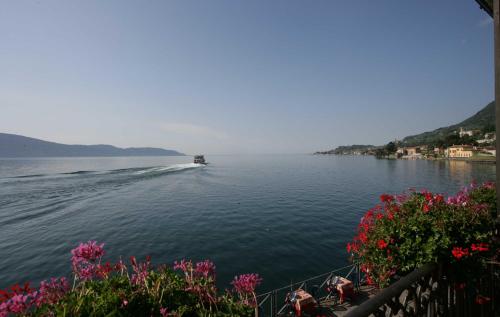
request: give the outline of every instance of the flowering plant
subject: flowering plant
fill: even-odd
[[[183,260],[174,264],[173,268],[164,265],[154,268],[148,256],[143,263],[130,256],[130,267],[121,260],[115,264],[101,261],[105,254],[104,245],[93,241],[81,244],[70,252],[74,279],[73,288],[64,276],[41,282],[39,289],[32,289],[28,283],[23,286],[16,285],[6,290],[0,290],[0,317],[17,316],[104,316],[112,315],[125,316],[253,316],[255,305],[255,289],[262,281],[257,274],[242,275],[233,282],[234,289],[221,294],[217,291],[215,266],[209,259],[195,264],[191,261]],[[175,270],[182,270],[182,275],[176,274]]]
[[[432,193],[428,191],[414,191],[396,196],[384,194],[380,197],[381,203],[368,211],[361,220],[355,237],[347,246],[347,250],[351,255],[353,261],[359,263],[369,283],[385,288],[396,276],[405,274],[426,263],[437,262],[448,264],[460,274],[471,272],[475,266],[481,265],[483,259],[496,249],[491,246],[494,223],[492,213],[496,208],[496,196],[494,183],[486,183],[480,186],[474,184],[462,190],[456,195],[445,199],[443,195]]]

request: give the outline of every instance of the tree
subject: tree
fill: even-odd
[[[389,142],[385,147],[385,152],[388,154],[392,154],[396,152],[397,151],[397,147],[395,143],[393,142]]]
[[[488,133],[495,132],[496,130],[495,125],[493,124],[486,124],[488,125],[484,126],[482,130],[483,134]]]

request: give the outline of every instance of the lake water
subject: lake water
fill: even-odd
[[[380,193],[400,193],[410,187],[452,194],[473,179],[478,181],[495,180],[495,166],[462,162],[428,161],[377,160],[372,157],[353,157],[294,155],[263,155],[259,156],[208,156],[209,166],[198,166],[191,163],[192,157],[0,159],[0,289],[17,282],[30,281],[36,282],[51,276],[70,275],[70,250],[81,241],[94,240],[106,243],[107,259],[115,261],[121,257],[151,255],[155,264],[168,263],[184,258],[198,260],[209,258],[215,262],[221,286],[226,286],[236,273],[258,272],[265,279],[260,291],[280,286],[348,264],[345,244],[353,235],[361,214],[377,203]]]

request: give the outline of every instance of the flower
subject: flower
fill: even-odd
[[[248,294],[250,293],[254,293],[257,286],[261,283],[262,279],[263,278],[260,278],[258,274],[253,273],[251,274],[243,274],[235,277],[233,281],[231,283],[233,286],[235,291],[239,293],[244,293]]]
[[[430,209],[429,205],[424,203],[422,210],[424,213],[428,213],[430,210]]]
[[[386,194],[382,194],[380,197],[380,201],[386,203],[392,202],[394,200],[394,196]]]
[[[431,202],[433,198],[433,194],[429,192],[425,191],[423,193],[424,197],[427,202]]]
[[[131,283],[134,285],[145,286],[146,282],[146,280],[149,274],[149,270],[151,269],[151,258],[150,256],[146,256],[146,260],[147,261],[138,263],[135,257],[131,255],[130,259],[132,266],[133,272],[134,272],[131,277]]]
[[[444,199],[443,195],[438,194],[438,196],[437,194],[434,198],[434,202],[436,203],[440,203],[444,202]]]
[[[469,250],[468,248],[454,247],[451,252],[452,252],[452,255],[458,260],[459,260],[463,257],[467,257],[469,254]]]
[[[104,254],[104,243],[98,245],[96,241],[89,241],[86,243],[80,243],[79,246],[71,250],[72,256],[72,261],[77,262],[81,262],[85,261],[90,262],[95,261],[101,258]]]
[[[477,244],[472,244],[471,246],[471,250],[474,251],[482,252],[489,251],[489,245],[486,243],[479,243]]]
[[[204,277],[205,278],[210,278],[215,279],[215,267],[214,263],[208,260],[207,260],[200,262],[196,263],[195,273]]]
[[[71,250],[72,258],[71,257],[72,263],[73,271],[76,277],[83,280],[89,280],[94,278],[97,274],[97,269],[102,257],[105,253],[103,248],[105,247],[103,243],[99,245],[96,241],[89,241],[86,243],[80,243],[79,246]]]
[[[377,241],[377,247],[382,250],[383,249],[385,249],[388,245],[388,244],[385,240],[381,239]]]
[[[165,308],[160,308],[160,313],[162,317],[167,317],[168,315],[168,310]]]
[[[58,278],[51,278],[50,281],[45,280],[40,283],[40,287],[36,301],[37,306],[41,306],[43,304],[56,304],[70,289],[69,283],[65,277]]]

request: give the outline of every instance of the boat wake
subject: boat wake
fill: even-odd
[[[201,167],[205,166],[202,164],[191,163],[188,163],[184,164],[177,164],[169,166],[154,167],[148,168],[141,170],[135,172],[136,175],[139,175],[151,173],[160,173],[171,172],[175,172]]]
[[[191,163],[175,164],[167,166],[139,167],[101,171],[92,171],[84,170],[52,174],[32,174],[0,179],[0,205],[11,210],[8,214],[0,212],[0,226],[19,223],[41,217],[51,217],[56,214],[67,215],[68,210],[72,210],[73,206],[83,201],[94,200],[99,197],[133,184],[172,174],[196,169],[206,165]]]
[[[81,170],[77,171],[67,172],[52,174],[37,174],[14,176],[8,177],[3,179],[18,179],[41,178],[57,177],[66,176],[86,176],[90,175],[121,174],[141,175],[148,174],[148,175],[155,174],[163,174],[173,172],[177,172],[190,169],[206,166],[202,164],[190,163],[186,163],[184,164],[175,164],[167,166],[141,167],[134,168],[112,169],[114,170],[101,171]]]

